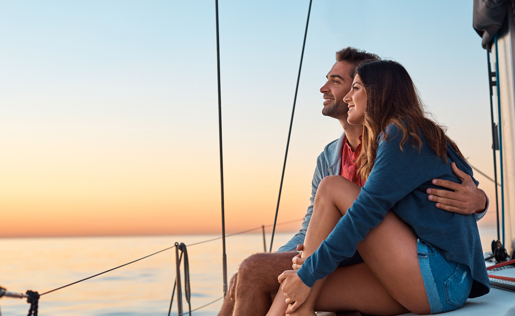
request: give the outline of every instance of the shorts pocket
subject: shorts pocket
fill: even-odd
[[[457,307],[461,307],[465,302],[469,296],[472,285],[472,279],[471,275],[467,266],[460,264],[456,264],[456,267],[454,271],[444,283],[445,292],[446,298],[448,304]]]

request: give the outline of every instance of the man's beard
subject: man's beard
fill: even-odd
[[[334,102],[329,105],[324,107],[322,111],[322,115],[331,117],[335,118],[338,118],[346,115],[348,111],[348,105],[345,103],[338,103]]]

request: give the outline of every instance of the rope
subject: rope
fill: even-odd
[[[189,308],[189,313],[191,313],[191,290],[190,279],[189,266],[189,262],[187,250],[186,246],[183,242],[179,245],[179,249],[184,255],[184,276],[185,280],[184,284],[186,301],[188,302]]]
[[[303,58],[308,30],[311,8],[312,4],[312,0],[310,0],[307,18],[303,43],[300,61],[298,74],[295,92],[291,117],[288,135],[282,172],[279,191],[277,205],[275,214],[274,225],[272,232],[270,245],[269,252],[273,251],[272,250],[273,243],[275,232],[276,224],[278,216],[280,202],[285,171],[288,153],[290,141],[293,122],[298,91],[302,67]]]
[[[28,290],[26,293],[27,297],[27,303],[31,304],[30,305],[30,308],[28,314],[28,316],[37,316],[38,314],[38,303],[40,296],[38,293],[38,292]]]
[[[490,283],[503,287],[503,288],[507,286],[507,287],[511,289],[515,289],[515,278],[511,277],[501,276],[488,274],[489,280],[490,278]],[[500,263],[487,267],[487,271],[491,271],[492,272],[502,270],[509,268],[514,268],[515,263],[515,259],[514,259]]]
[[[495,271],[495,269],[507,266],[508,265],[514,265],[515,263],[515,259],[514,259],[500,263],[487,267],[487,270],[490,271]]]
[[[507,281],[514,282],[515,282],[515,278],[511,277],[500,276],[494,275],[488,275],[490,279],[491,278]]]
[[[216,26],[216,39],[217,61],[217,72],[218,94],[218,107],[219,129],[219,145],[220,159],[221,201],[222,232],[222,237],[223,241],[222,243],[223,251],[222,255],[223,275],[223,292],[225,297],[227,290],[227,267],[226,254],[225,231],[225,220],[224,197],[224,179],[223,164],[222,121],[221,93],[220,59],[219,27],[218,2],[219,0],[215,0]]]

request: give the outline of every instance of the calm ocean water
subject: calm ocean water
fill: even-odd
[[[187,245],[218,237],[207,235],[192,236],[124,237],[52,238],[24,239],[0,239],[0,285],[14,292],[24,292],[29,289],[42,293],[128,262],[174,245],[175,242],[183,242]],[[135,315],[167,315],[175,276],[175,250],[172,249],[146,259],[79,284],[42,296],[39,305],[39,315],[65,316],[70,315],[130,316]],[[192,295],[192,309],[205,305],[223,296],[221,255],[222,249],[221,239],[214,241],[188,247]],[[235,272],[240,262],[250,254],[263,251],[263,240],[261,234],[243,234],[227,238],[227,255],[229,276]],[[23,300],[2,298],[0,302],[2,316],[27,315],[29,305]],[[202,316],[211,316],[216,315],[221,305],[221,300],[191,314]],[[480,228],[485,252],[495,235],[495,228]],[[277,234],[274,240],[274,250],[291,238],[291,233]],[[177,315],[176,308],[177,300],[175,297],[172,315]],[[270,236],[266,236],[268,244]]]

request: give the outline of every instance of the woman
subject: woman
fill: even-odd
[[[461,307],[468,298],[488,294],[489,285],[476,223],[474,216],[450,213],[436,208],[424,194],[434,177],[457,181],[451,169],[456,166],[472,176],[472,172],[454,142],[449,139],[438,125],[426,118],[411,78],[401,65],[392,61],[374,61],[358,66],[351,90],[343,100],[349,104],[348,123],[363,124],[364,128],[358,173],[367,182],[362,189],[342,177],[327,177],[321,183],[315,200],[314,211],[307,233],[302,257],[307,259],[298,271],[285,271],[279,278],[281,289],[268,315],[283,315],[286,307],[280,300],[282,296],[289,305],[286,312],[295,315],[314,315],[314,309],[334,311],[357,310],[367,314],[401,314],[409,311],[421,314],[445,312]],[[340,261],[353,255],[357,249],[365,263],[337,268]]]

